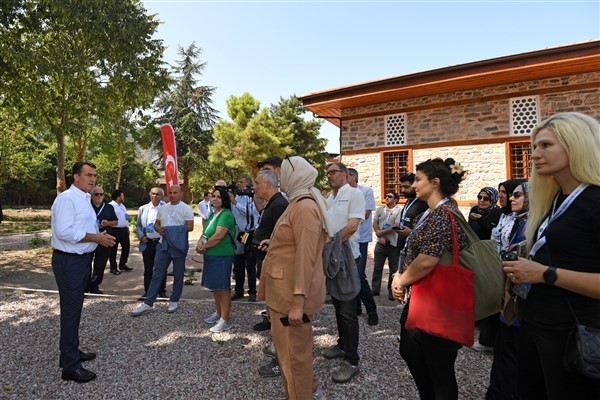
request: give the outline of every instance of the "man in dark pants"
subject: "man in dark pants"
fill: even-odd
[[[361,223],[358,230],[359,240],[360,259],[357,263],[358,267],[361,286],[361,290],[357,299],[357,315],[362,315],[362,309],[361,303],[365,305],[367,316],[368,325],[373,326],[379,323],[377,308],[374,298],[374,293],[369,285],[366,275],[366,270],[368,243],[372,240],[372,211],[376,210],[373,190],[369,187],[358,185],[358,171],[353,168],[348,168],[348,183],[351,187],[359,189],[363,195],[365,200],[365,218]]]
[[[150,190],[150,202],[144,205],[139,208],[136,229],[139,240],[139,249],[143,256],[144,272],[144,293],[140,300],[144,300],[147,294],[153,274],[156,249],[161,237],[159,233],[153,228],[157,218],[159,208],[166,204],[162,200],[164,193],[163,189],[159,187],[155,187]],[[166,274],[161,283],[159,290],[159,297],[166,298]]]
[[[84,291],[88,280],[91,254],[98,245],[109,247],[115,245],[115,238],[105,232],[100,233],[96,221],[96,215],[91,205],[89,191],[94,188],[96,181],[96,170],[94,165],[84,160],[75,163],[72,169],[74,183],[69,189],[57,196],[51,208],[52,245],[54,249],[52,257],[52,265],[59,293],[60,303],[60,365],[63,369],[61,379],[79,382],[87,382],[96,378],[96,374],[82,367],[81,362],[96,358],[96,353],[84,353],[79,350],[79,327],[84,298]]]
[[[127,211],[124,205],[125,196],[123,191],[117,189],[113,191],[111,196],[112,200],[109,204],[113,206],[116,214],[118,218],[118,222],[116,226],[112,228],[111,234],[116,238],[117,243],[121,245],[121,251],[117,270],[117,244],[113,247],[110,257],[110,272],[117,275],[124,271],[129,271],[133,269],[127,266],[127,262],[130,250],[129,221]]]
[[[364,197],[360,190],[349,185],[347,178],[348,174],[347,167],[340,161],[327,165],[326,174],[329,183],[332,189],[332,193],[328,199],[331,207],[328,211],[328,218],[333,232],[341,232],[342,241],[347,241],[351,247],[357,270],[360,259],[360,253],[358,239],[358,228],[365,215],[365,202]],[[339,383],[349,382],[359,371],[359,324],[357,314],[357,298],[350,300],[341,300],[331,296],[335,311],[339,338],[337,344],[323,351],[322,355],[328,359],[343,358],[344,360],[340,366],[332,375],[333,381]]]
[[[104,190],[100,187],[95,187],[91,192],[91,200],[92,206],[96,215],[96,219],[100,232],[106,231],[106,233],[111,234],[111,228],[117,224],[117,217],[113,207],[104,202]],[[88,290],[88,292],[96,294],[103,294],[99,287],[103,280],[104,272],[107,263],[112,250],[112,248],[108,247],[98,246],[93,254],[92,269]]]
[[[233,213],[239,232],[245,231],[248,232],[254,231],[259,217],[251,194],[252,190],[250,177],[246,176],[240,178],[237,183],[237,194],[229,193],[232,205],[231,212]],[[232,296],[232,300],[238,300],[244,298],[244,284],[247,272],[249,301],[256,302],[256,261],[254,253],[249,245],[244,247],[244,252],[241,254],[236,254],[234,258],[233,274],[235,278],[235,288]]]
[[[270,239],[277,222],[288,206],[288,201],[279,190],[279,181],[277,175],[273,172],[269,170],[262,170],[257,175],[255,179],[255,197],[267,203],[261,211],[258,225],[253,238],[253,251],[255,252],[257,263],[257,270],[259,277],[261,272],[262,263],[266,256],[266,248],[259,244],[264,240]],[[270,363],[259,368],[259,375],[269,377],[279,375],[279,371],[277,359],[273,358]],[[274,354],[274,347],[268,346],[262,351],[270,355]],[[271,325],[266,316],[263,324]],[[261,284],[265,281],[261,279]]]

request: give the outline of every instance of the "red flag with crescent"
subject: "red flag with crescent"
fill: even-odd
[[[170,186],[175,185],[179,185],[178,172],[177,156],[175,138],[174,130],[170,124],[163,124],[160,128],[161,130],[165,176],[167,193],[168,195]]]

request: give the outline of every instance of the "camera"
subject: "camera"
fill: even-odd
[[[503,261],[517,261],[518,259],[518,257],[516,253],[509,251],[501,251],[500,254]]]
[[[241,189],[237,189],[235,193],[240,196],[247,196],[251,197],[254,195],[254,191],[253,187],[249,186],[247,188]]]

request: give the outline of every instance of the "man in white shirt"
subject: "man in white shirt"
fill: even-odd
[[[85,288],[89,277],[91,255],[98,245],[109,247],[115,244],[115,238],[105,232],[100,233],[90,199],[89,193],[96,185],[96,169],[94,165],[83,160],[75,163],[72,169],[74,183],[69,189],[57,196],[51,208],[51,223],[52,235],[51,244],[54,249],[52,257],[52,266],[58,288],[60,300],[60,365],[63,369],[61,379],[79,382],[87,382],[96,378],[96,374],[82,367],[81,362],[96,358],[96,353],[85,353],[79,350],[79,327],[83,305]]]
[[[361,289],[357,301],[357,314],[362,315],[361,302],[365,305],[368,317],[368,323],[371,327],[379,323],[377,311],[377,306],[373,297],[373,293],[366,277],[366,269],[368,245],[372,238],[372,211],[376,211],[376,207],[373,190],[369,187],[358,185],[358,171],[353,168],[348,168],[348,183],[351,187],[359,189],[365,198],[365,218],[361,223],[359,227],[359,239],[360,259],[358,263],[359,275],[361,285]]]
[[[211,211],[210,206],[211,206],[210,199],[210,193],[205,191],[203,200],[198,203],[198,213],[202,220],[202,225],[204,229],[204,227],[208,217],[209,216]]]
[[[188,234],[193,230],[194,220],[194,213],[190,206],[181,201],[184,192],[178,184],[169,187],[170,202],[159,208],[154,228],[161,236],[161,240],[157,245],[153,274],[145,301],[131,313],[136,316],[152,310],[160,288],[161,283],[165,277],[169,264],[173,262],[173,287],[167,312],[174,313],[178,308],[178,302],[182,294],[185,268],[185,262],[189,247]]]
[[[381,287],[383,270],[386,259],[387,259],[389,271],[388,284],[388,299],[394,300],[391,290],[392,275],[397,272],[400,253],[401,249],[397,246],[398,242],[398,235],[393,228],[399,226],[401,219],[401,208],[397,206],[400,197],[398,193],[392,192],[388,192],[385,198],[385,204],[377,209],[375,217],[372,227],[378,239],[374,252],[374,266],[372,280],[372,286],[374,295],[379,295]]]
[[[146,297],[152,278],[154,266],[154,262],[157,246],[161,236],[154,227],[158,214],[158,210],[166,203],[161,199],[165,196],[163,189],[159,187],[155,187],[150,190],[150,202],[140,207],[138,213],[136,228],[139,241],[139,249],[143,256],[144,272],[144,293],[142,297]],[[159,297],[163,298],[166,297],[166,274],[159,288]]]
[[[341,231],[342,241],[348,241],[352,250],[353,256],[357,263],[360,258],[360,253],[358,239],[358,228],[365,215],[365,200],[360,190],[351,187],[347,182],[347,168],[342,162],[328,164],[326,175],[330,185],[333,190],[328,200],[332,207],[328,210],[329,222],[334,233]],[[356,302],[357,298],[347,301],[342,301],[332,297],[332,302],[335,309],[339,337],[337,345],[327,349],[323,352],[323,356],[330,359],[340,357],[344,358],[344,362],[332,375],[332,379],[336,382],[341,383],[350,381],[359,371],[358,363],[359,327]]]
[[[117,245],[112,248],[112,252],[109,259],[110,261],[110,272],[117,275],[124,271],[129,271],[133,269],[127,266],[127,263],[130,250],[130,242],[129,221],[127,211],[124,205],[125,196],[122,190],[117,189],[113,191],[111,196],[112,200],[109,204],[113,206],[118,219],[118,222],[116,226],[112,228],[111,234],[116,237],[117,244],[121,245],[121,251],[117,270]]]

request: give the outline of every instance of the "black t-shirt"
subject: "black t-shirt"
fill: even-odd
[[[416,217],[422,214],[428,207],[427,203],[421,200],[415,198],[413,199],[408,199],[409,200],[413,200],[409,205],[405,214],[406,202],[401,212],[402,220],[403,225],[411,229],[413,229],[416,224]],[[406,237],[398,236],[397,248],[403,249],[406,241]]]
[[[117,217],[113,206],[107,203],[103,203],[97,208],[92,202],[92,206],[96,215],[97,222],[101,222],[102,220],[113,221],[117,221],[119,217]],[[104,228],[99,227],[101,232],[105,230],[108,233],[112,232],[110,227]]]
[[[600,186],[591,186],[582,192],[566,211],[549,225],[546,231],[546,243],[536,254],[532,260],[558,268],[584,272],[600,273],[600,206]],[[580,323],[591,327],[600,328],[600,301],[557,287],[541,283],[532,285],[528,298],[520,301],[519,315],[522,320],[540,327],[552,329],[567,329],[573,326],[574,318],[567,301],[569,301]]]
[[[270,238],[276,223],[287,207],[289,203],[287,199],[279,192],[271,197],[261,213],[258,226],[254,233],[253,244],[259,244],[262,240]],[[265,253],[257,250],[257,256],[261,256],[262,252],[262,258],[264,258]]]

